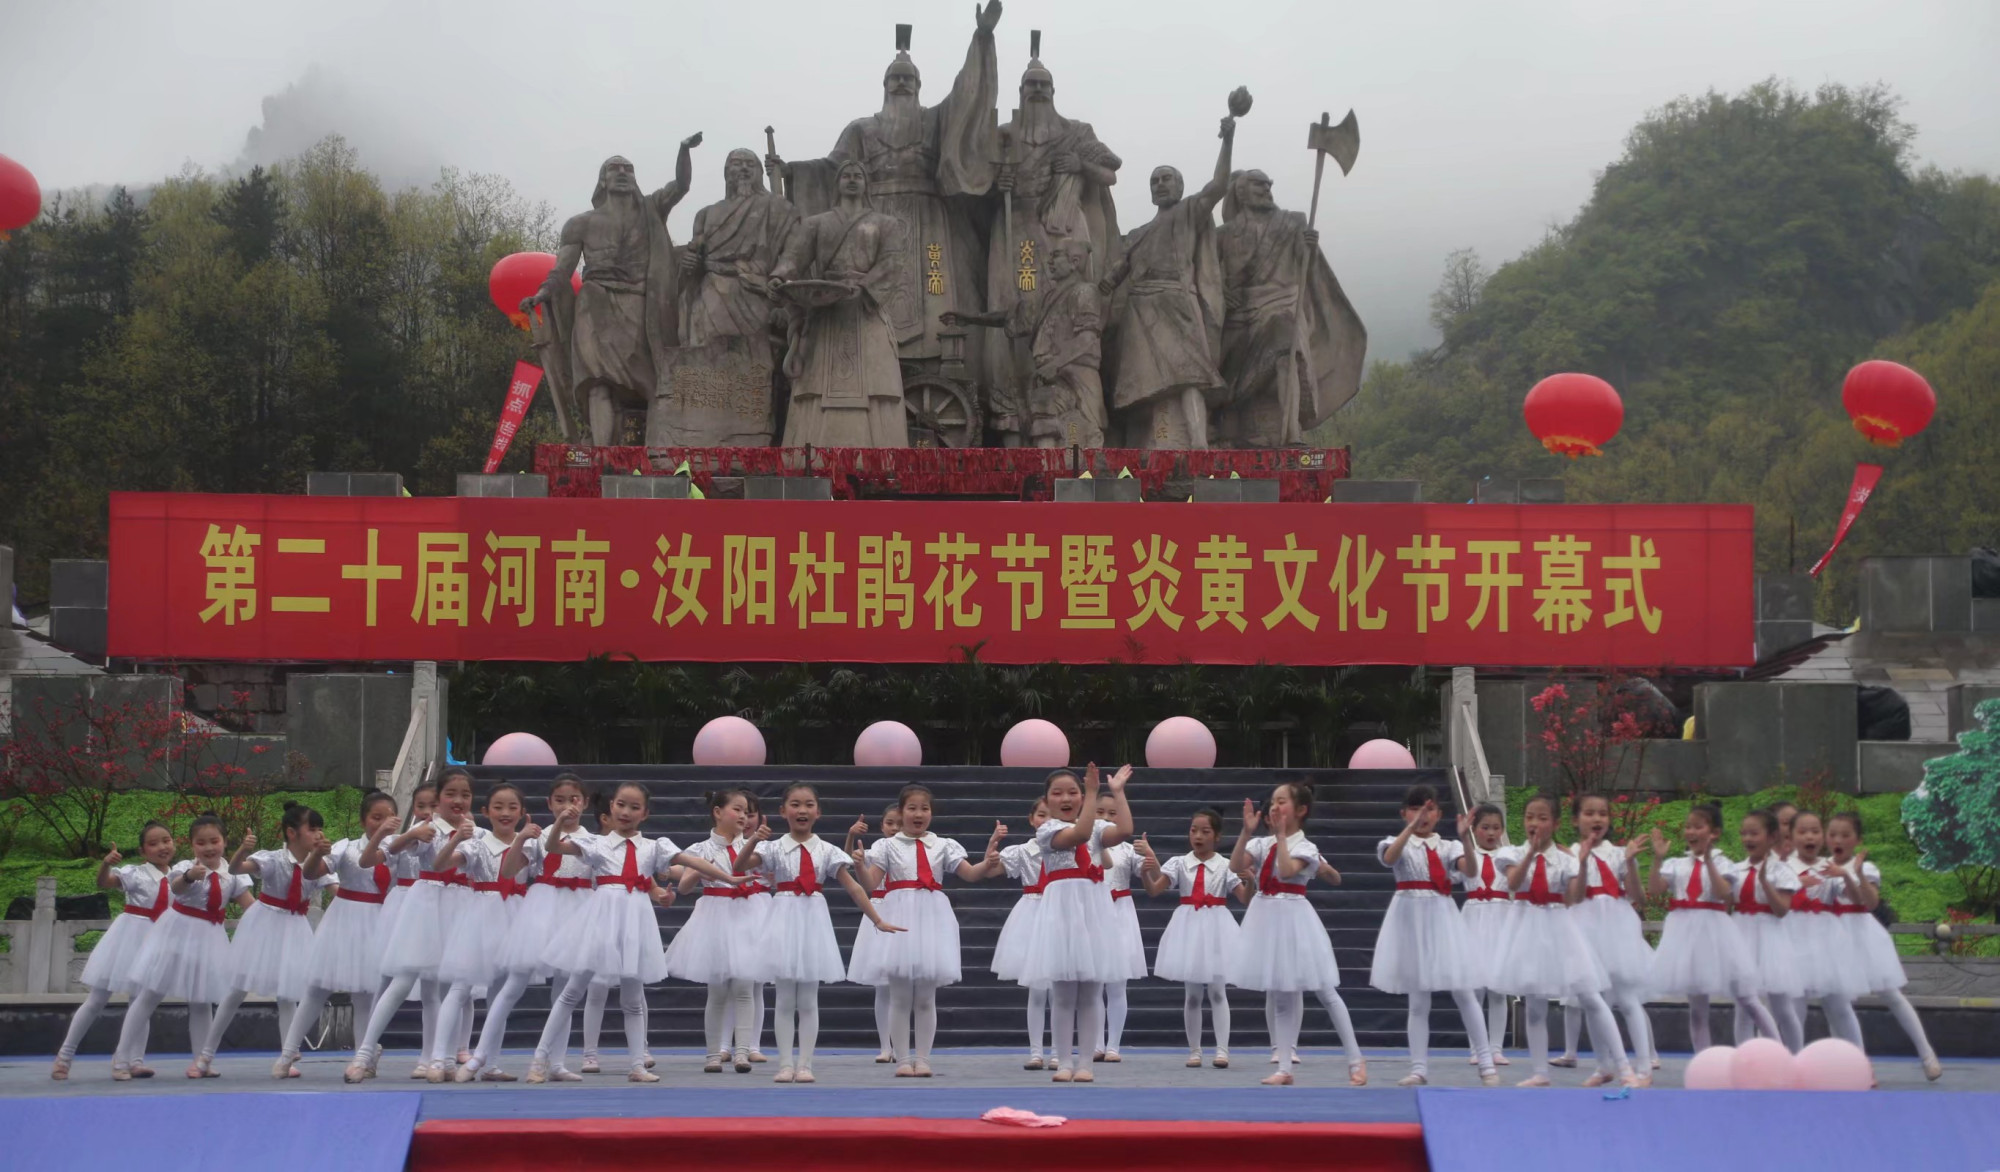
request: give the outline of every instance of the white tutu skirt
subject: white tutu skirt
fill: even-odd
[[[1783,921],[1807,995],[1816,998],[1830,995],[1851,998],[1871,992],[1866,986],[1867,974],[1847,962],[1847,935],[1839,916],[1822,912],[1792,911]]]
[[[307,964],[309,982],[331,992],[372,993],[379,991],[382,981],[378,950],[380,921],[387,901],[379,904],[336,898],[330,902],[314,934]]]
[[[761,982],[773,979],[767,950],[769,913],[774,901],[770,895],[735,897],[704,894],[695,899],[693,909],[664,953],[669,976],[702,984],[719,984],[734,979]],[[864,922],[863,928],[872,931],[872,925]]]
[[[232,968],[230,963],[228,934],[224,926],[169,909],[148,934],[128,977],[131,989],[155,992],[164,998],[195,1002],[218,1003],[231,991]]]
[[[1393,896],[1378,937],[1371,968],[1370,985],[1390,994],[1475,988],[1482,968],[1472,955],[1470,942],[1456,904],[1448,897],[1431,892],[1397,891]]]
[[[1555,999],[1584,992],[1602,992],[1610,986],[1610,978],[1567,908],[1558,904],[1544,907],[1522,905],[1518,910],[1499,969],[1495,987],[1508,994]]]
[[[242,914],[230,944],[231,988],[245,992],[260,993],[295,1001],[302,999],[311,975],[310,964],[314,933],[308,918],[257,901]]]
[[[1489,900],[1467,900],[1460,909],[1474,983],[1472,988],[1502,990],[1502,965],[1519,907],[1511,901]]]
[[[836,983],[847,978],[826,899],[821,893],[806,895],[783,894],[773,895],[760,940],[767,954],[763,979]]]
[[[381,975],[391,978],[408,974],[424,979],[436,979],[449,928],[474,894],[469,888],[454,884],[449,885],[430,880],[420,880],[406,889],[394,910],[385,910],[380,965]]]
[[[1870,993],[1903,988],[1907,983],[1907,977],[1891,936],[1872,913],[1836,915],[1846,935],[1846,953],[1842,963],[1862,976]]]
[[[1239,929],[1236,950],[1227,957],[1226,978],[1230,985],[1261,991],[1320,991],[1339,987],[1340,977],[1336,955],[1315,907],[1304,897],[1258,895],[1253,897]]]
[[[883,934],[878,931],[871,922],[864,918],[857,927],[848,967],[848,980],[853,983],[880,986],[888,984],[888,979],[882,972],[880,961],[880,945]],[[882,912],[881,901],[876,901],[878,912]]]
[[[1124,980],[1144,979],[1149,971],[1134,897],[1128,897],[1112,900],[1115,928],[1118,938],[1117,947],[1125,965]]]
[[[1230,958],[1239,952],[1241,928],[1227,906],[1196,907],[1182,904],[1176,908],[1157,946],[1152,974],[1164,980],[1210,985],[1228,981]]]
[[[1066,981],[1099,982],[1124,980],[1129,967],[1108,887],[1100,883],[1078,878],[1054,880],[1046,884],[1041,907],[1030,920],[1025,952],[1013,981],[1032,988]]]
[[[1669,911],[1664,922],[1661,941],[1656,951],[1652,990],[1661,993],[1688,995],[1728,996],[1738,987],[1749,989],[1751,977],[1742,941],[1728,913],[1713,910],[1687,909]]]
[[[653,901],[646,895],[613,885],[593,889],[580,911],[559,928],[542,953],[542,965],[549,970],[571,974],[590,973],[593,983],[608,985],[635,978],[648,985],[663,980],[668,973]]]
[[[579,914],[593,893],[590,889],[559,888],[539,883],[530,886],[516,913],[516,924],[502,952],[501,965],[505,972],[528,974],[535,981],[546,980],[549,971],[540,959],[549,942],[562,926]]]
[[[1791,935],[1782,919],[1768,914],[1734,914],[1733,919],[1746,956],[1751,987],[1758,993],[1799,996],[1805,992],[1804,976],[1798,965]]]
[[[1653,988],[1654,951],[1646,938],[1637,912],[1628,900],[1606,896],[1589,898],[1569,910],[1579,929],[1609,976],[1613,988],[1644,994]]]
[[[1024,964],[1034,925],[1042,907],[1042,897],[1037,894],[1023,894],[1011,910],[996,941],[990,965],[991,971],[1003,980],[1015,980]],[[857,935],[854,965],[859,966],[862,953],[862,937]],[[860,931],[873,934],[873,926],[864,922]]]
[[[132,993],[131,975],[148,937],[156,926],[156,922],[141,915],[120,913],[92,950],[79,980],[86,988],[118,993]],[[167,915],[178,915],[168,910]]]
[[[513,911],[522,901],[505,899],[497,892],[473,891],[469,899],[462,900],[445,929],[445,945],[438,965],[437,980],[448,985],[466,983],[474,987],[475,996],[483,997],[504,978],[503,953],[516,923]]]
[[[900,933],[877,933],[867,961],[868,984],[885,984],[892,980],[910,980],[946,985],[960,981],[960,930],[946,893],[910,887],[891,891],[875,905],[884,923],[906,929]]]

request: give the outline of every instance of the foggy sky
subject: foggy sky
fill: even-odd
[[[1743,0],[1329,3],[1010,0],[997,31],[1003,120],[1027,56],[1029,29],[1040,27],[1061,113],[1088,121],[1126,164],[1115,194],[1125,231],[1151,216],[1144,177],[1158,163],[1178,165],[1194,185],[1212,171],[1227,91],[1247,84],[1256,107],[1238,126],[1235,165],[1269,171],[1282,206],[1305,209],[1314,173],[1305,130],[1322,112],[1357,111],[1363,144],[1352,176],[1330,167],[1320,211],[1327,252],[1371,333],[1370,357],[1399,358],[1430,341],[1425,304],[1449,249],[1473,246],[1493,268],[1574,214],[1636,120],[1671,98],[1778,77],[1800,85],[1889,83],[1905,100],[1919,159],[1950,169],[2000,172],[2000,6],[1983,0],[1752,2]],[[329,131],[345,133],[371,167],[399,181],[427,182],[441,165],[498,174],[564,216],[584,208],[602,158],[625,153],[648,189],[670,179],[676,142],[699,129],[695,188],[673,217],[676,239],[685,238],[694,210],[720,196],[723,156],[737,145],[762,152],[766,123],[788,159],[823,156],[848,120],[878,109],[896,21],[912,22],[927,102],[939,100],[962,61],[973,28],[971,0],[742,0],[695,3],[357,0],[311,5],[264,0],[0,0],[0,151],[29,166],[48,190],[92,184],[147,184],[191,166],[215,171],[261,155],[290,155]]]

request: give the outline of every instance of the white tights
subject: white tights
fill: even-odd
[[[1692,1050],[1697,1053],[1712,1045],[1710,1019],[1711,998],[1708,994],[1689,993],[1688,998],[1690,1038]],[[1739,1014],[1747,1015],[1747,1020],[1766,1036],[1775,1038],[1781,1036],[1771,1012],[1757,996],[1747,990],[1739,989],[1732,992]],[[1738,1017],[1738,1039],[1747,1041],[1753,1034],[1744,1028],[1745,1018]]]
[[[322,1014],[332,991],[317,985],[310,985],[291,1017],[290,1025],[283,1034],[281,1048],[282,1054],[297,1057],[302,1049],[305,1035]],[[364,1024],[371,1018],[375,997],[374,993],[350,993],[353,1010],[353,1019],[358,1024]]]
[[[1048,1036],[1053,1051],[1051,1012],[1050,986],[1040,985],[1028,987],[1027,1023],[1031,1057],[1040,1058],[1043,1052],[1043,1039]]]
[[[88,997],[76,1010],[57,1057],[62,1060],[73,1060],[81,1041],[106,1005],[111,995],[110,990],[92,989]],[[136,1062],[143,1061],[150,1030],[150,1014],[141,1020],[136,1040],[136,1051],[129,1061]]]
[[[1231,1020],[1226,983],[1222,982],[1207,985],[1197,982],[1184,982],[1183,1017],[1188,1046],[1190,1052],[1199,1052],[1202,1048],[1202,1010],[1204,994],[1210,1006],[1217,1053],[1226,1053],[1229,1047]]]
[[[133,995],[122,1024],[118,1043],[114,1055],[114,1064],[128,1065],[143,1059],[150,1031],[150,1019],[163,999],[162,994],[149,990],[144,990]],[[192,1055],[195,1039],[206,1037],[210,1027],[212,1008],[207,1002],[189,1002],[188,1007],[188,1025]]]
[[[582,1054],[585,1062],[597,1058],[604,1014],[610,986],[594,984],[589,987],[583,1004],[582,1025]]]
[[[753,1052],[759,1049],[765,1021],[766,1006],[763,994],[764,986],[761,982],[749,982],[750,1014],[747,1041],[738,1043]],[[737,1002],[731,1001],[726,1008],[722,1028],[723,1035],[743,1036],[746,1018],[737,1013]],[[889,1049],[885,1041],[884,1050]]]
[[[217,1007],[199,1051],[199,1057],[212,1059],[219,1048],[223,1036],[248,994],[246,990],[232,989]],[[280,1037],[289,1033],[299,1003],[290,999],[279,997],[277,1001]]]
[[[1615,986],[1605,999],[1623,1019],[1631,1041],[1631,1055],[1634,1067],[1648,1073],[1657,1055],[1643,999],[1637,991],[1626,987]],[[1583,1035],[1585,1012],[1583,1006],[1566,1000],[1564,1004],[1565,1055],[1574,1058]],[[1592,1024],[1589,1029],[1588,1040],[1596,1056],[1599,1070],[1609,1073],[1616,1069],[1610,1055],[1616,1046],[1599,1043],[1600,1026]],[[1609,1037],[1618,1037],[1614,1030]]]
[[[454,982],[449,988],[441,1003],[438,1029],[429,1052],[430,1061],[435,1065],[449,1066],[456,1060],[456,1055],[467,1048],[462,1036],[469,1036],[474,1019],[473,998],[473,985],[469,982]]]
[[[586,1001],[592,982],[592,973],[571,973],[553,1004],[535,1053],[535,1061],[553,1067],[559,1065],[566,1051],[571,1017],[575,1010]],[[642,1069],[646,1051],[645,993],[643,984],[635,977],[619,980],[620,1005],[623,1016],[629,1059],[633,1069]]]
[[[1407,1033],[1412,1074],[1427,1076],[1429,1028],[1432,992],[1425,990],[1408,994]],[[1494,1064],[1485,1021],[1478,998],[1471,989],[1454,989],[1449,993],[1457,1005],[1475,1057],[1482,1072],[1493,1070]]]
[[[1129,1013],[1127,981],[1104,982],[1105,1025],[1101,1049],[1107,1053],[1118,1051],[1121,1047],[1122,1035]]]
[[[1052,1053],[1060,1070],[1092,1071],[1094,1041],[1102,1032],[1103,995],[1100,982],[1058,981],[1051,986],[1052,1018]]]
[[[730,1040],[724,1030],[730,1023],[734,1024],[734,1045],[737,1053],[746,1054],[756,1040],[751,1032],[755,1014],[752,1004],[755,984],[748,980],[730,980],[708,984],[704,1015],[704,1028],[708,1055],[726,1054],[730,1052]],[[884,1032],[884,1051],[888,1048],[886,1037],[886,1013],[878,1014],[878,1028]],[[878,989],[877,1005],[884,1004],[885,991]]]
[[[803,1071],[811,1069],[819,1028],[819,981],[779,979],[776,983],[776,1038],[780,1068],[794,1067],[792,1048],[795,1016],[797,1033],[797,1069]]]
[[[879,1053],[883,1055],[891,1055],[891,995],[887,986],[879,985],[874,988],[873,1006],[875,1023],[878,1034]],[[1040,1053],[1039,1039],[1034,1052]]]
[[[1593,991],[1578,995],[1579,1006],[1590,1025],[1592,1046],[1599,1056],[1601,1065],[1611,1061],[1620,1075],[1632,1074],[1632,1068],[1623,1049],[1609,1005],[1601,995]],[[1549,998],[1530,995],[1525,998],[1526,1024],[1533,1074],[1546,1078],[1550,1075],[1548,1023]]]
[[[928,1061],[934,1043],[937,1024],[937,983],[896,978],[892,978],[890,984],[890,1033],[892,1053],[898,1065],[906,1064],[914,1058]],[[913,1049],[912,1027],[914,1027],[914,1045]]]
[[[1504,993],[1488,989],[1476,991],[1476,996],[1483,1000],[1486,1010],[1486,1028],[1490,1046],[1496,1058],[1504,1048],[1507,1030],[1508,999]],[[1566,1016],[1566,1038],[1572,1051],[1574,1047],[1575,1018]],[[1566,1014],[1576,1012],[1565,1002]]]
[[[441,994],[435,978],[424,978],[413,972],[399,974],[390,979],[376,999],[365,1028],[357,1038],[356,1062],[371,1062],[379,1053],[381,1036],[414,987],[421,997],[423,1029],[421,1054],[428,1055],[434,1046]]]
[[[1316,994],[1323,1007],[1332,1018],[1350,1068],[1360,1066],[1364,1061],[1364,1055],[1359,1045],[1348,1008],[1336,989],[1320,989]]]
[[[477,1069],[491,1068],[496,1062],[504,1044],[508,1020],[531,980],[532,974],[524,972],[509,972],[499,989],[490,991],[487,1001],[487,1014],[479,1035],[478,1045],[470,1064]]]
[[[1268,1029],[1276,1051],[1280,1073],[1290,1074],[1303,1020],[1304,992],[1275,990],[1266,992],[1265,1006]]]

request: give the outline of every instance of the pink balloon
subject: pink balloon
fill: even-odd
[[[763,737],[756,727],[747,720],[734,716],[723,716],[711,720],[698,731],[693,743],[692,756],[696,765],[763,765],[766,759],[766,747]]]
[[[856,766],[875,767],[914,767],[922,764],[922,747],[917,734],[906,725],[895,721],[879,721],[866,727],[858,737],[854,749],[854,762]]]
[[[1730,1064],[1732,1082],[1736,1090],[1786,1090],[1795,1087],[1796,1075],[1793,1057],[1782,1043],[1768,1038],[1755,1038],[1737,1047]]]
[[[1177,716],[1168,718],[1154,727],[1147,739],[1145,750],[1147,765],[1158,768],[1212,768],[1217,760],[1217,746],[1212,732],[1201,722],[1191,717]]]
[[[1069,744],[1065,735],[1057,726],[1045,720],[1029,719],[1014,725],[1004,736],[1000,751],[1002,765],[1012,767],[1056,768],[1069,764]]]
[[[1828,1091],[1865,1091],[1872,1088],[1874,1079],[1870,1062],[1864,1051],[1844,1039],[1828,1037],[1809,1044],[1794,1058],[1795,1087],[1801,1090]]]
[[[1367,742],[1357,748],[1351,757],[1348,768],[1355,769],[1397,770],[1414,769],[1416,764],[1410,751],[1403,745],[1392,740],[1378,738]]]
[[[1731,1046],[1714,1045],[1695,1054],[1686,1066],[1683,1077],[1683,1088],[1697,1090],[1728,1090],[1734,1087],[1732,1069],[1736,1050]]]
[[[558,764],[558,759],[553,749],[539,737],[527,732],[513,732],[500,737],[487,749],[483,757],[483,765],[552,766]]]

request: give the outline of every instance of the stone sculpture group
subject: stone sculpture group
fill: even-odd
[[[1230,94],[1214,174],[1193,194],[1171,165],[1150,172],[1154,219],[1121,236],[1111,192],[1124,164],[1087,123],[1059,113],[1036,31],[1013,116],[1000,122],[994,34],[1002,4],[991,0],[979,10],[967,57],[942,101],[925,107],[907,25],[900,26],[879,112],[851,121],[825,158],[784,160],[768,126],[764,155],[732,149],[724,162],[725,198],[698,211],[687,243],[671,241],[666,218],[687,192],[700,133],[681,142],[672,182],[647,196],[622,156],[602,164],[590,209],[564,224],[556,266],[533,299],[535,345],[584,442],[672,447],[791,446],[1293,447],[1358,390],[1367,335],[1326,260],[1307,215],[1278,209],[1266,174],[1232,167],[1235,124],[1252,105],[1246,89]],[[1351,113],[1341,126],[1316,125],[1312,145],[1349,168],[1358,142]]]

